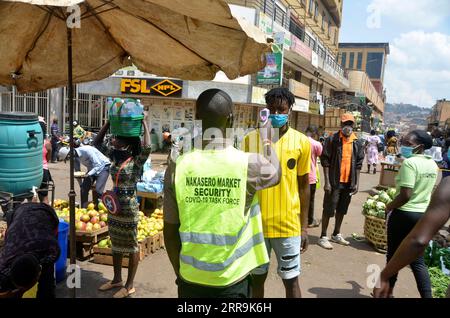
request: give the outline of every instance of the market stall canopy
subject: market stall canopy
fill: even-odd
[[[72,27],[73,65],[73,82],[77,83],[103,79],[123,67],[134,64],[142,71],[153,74],[189,80],[211,80],[220,69],[231,79],[256,72],[265,66],[265,54],[269,49],[264,34],[244,20],[238,20],[233,17],[227,4],[222,0],[84,0],[0,0],[0,75],[0,85],[15,85],[20,92],[29,92],[67,85],[67,43],[66,22]],[[81,15],[80,27],[73,18],[77,16],[77,7]],[[68,9],[72,4],[77,6]]]

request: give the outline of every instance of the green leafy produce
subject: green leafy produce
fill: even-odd
[[[385,203],[381,202],[377,202],[376,205],[376,210],[380,211],[380,210],[384,211],[386,207]]]
[[[446,294],[446,292],[450,284],[450,276],[445,275],[440,268],[436,267],[431,267],[427,269],[429,271],[432,288],[432,292],[433,298],[445,298]]]
[[[389,188],[387,191],[387,193],[391,199],[394,199],[396,195],[396,189],[394,188]]]
[[[381,191],[379,195],[379,201],[384,203],[387,204],[391,201],[392,201],[390,197],[386,192],[382,191]]]

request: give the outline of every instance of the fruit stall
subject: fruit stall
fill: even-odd
[[[150,217],[146,216],[141,210],[139,213],[138,234],[139,250],[140,261],[141,260],[162,248],[164,248],[163,227],[163,210],[157,208],[151,215]],[[93,262],[98,264],[113,265],[113,261],[111,245],[111,241],[109,237],[107,237],[94,246],[94,255]],[[121,266],[128,267],[129,263],[129,255],[124,255]]]
[[[91,258],[94,253],[94,246],[108,235],[108,229],[107,225],[108,215],[106,207],[100,202],[98,205],[98,210],[95,210],[95,204],[90,202],[87,208],[75,208],[75,220],[77,253],[77,257],[81,260],[85,260]],[[68,201],[56,199],[54,205],[55,211],[58,217],[68,223],[70,220]]]

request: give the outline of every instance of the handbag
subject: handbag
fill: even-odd
[[[133,157],[129,157],[125,162],[123,162],[116,175],[116,178],[115,187],[113,190],[109,190],[104,193],[101,200],[110,214],[116,215],[120,213],[121,209],[120,201],[119,201],[117,193],[118,185],[118,180],[120,173],[125,166],[129,163],[132,158]]]

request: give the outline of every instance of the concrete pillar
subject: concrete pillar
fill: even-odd
[[[64,118],[64,92],[63,88],[57,88],[53,89],[49,89],[50,110],[50,118],[52,122],[53,118],[57,118],[60,131],[63,132]]]

